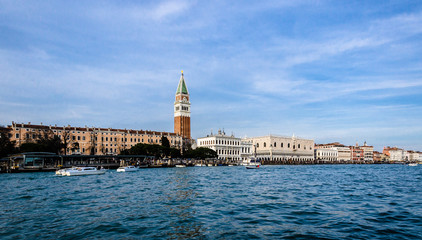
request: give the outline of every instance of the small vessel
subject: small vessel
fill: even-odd
[[[101,169],[99,170],[95,167],[78,167],[76,168],[70,169],[64,172],[66,173],[62,174],[65,176],[74,176],[91,175],[95,175],[104,174],[106,170],[105,169]]]
[[[247,164],[245,165],[246,169],[258,169],[260,166],[260,160],[259,160],[255,158],[249,158]]]
[[[418,166],[418,163],[410,163],[407,165],[412,166]]]
[[[178,164],[176,165],[175,166],[175,167],[180,168],[186,167],[186,165],[182,164]]]
[[[196,166],[194,167],[205,167],[206,165],[207,164],[199,163],[194,165]]]
[[[128,166],[124,167],[119,167],[117,170],[117,172],[133,172],[138,170],[138,168],[134,166]]]
[[[60,169],[55,172],[55,174],[61,176],[65,176],[67,171],[70,170],[76,169],[76,167],[74,167],[70,168]]]

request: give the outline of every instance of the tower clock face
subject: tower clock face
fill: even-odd
[[[183,101],[185,102],[187,100],[186,97],[183,97]]]

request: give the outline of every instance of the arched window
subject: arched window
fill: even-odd
[[[282,142],[281,145],[282,149],[284,146]]]
[[[259,148],[259,143],[258,144],[257,142],[256,147]]]
[[[288,148],[290,148],[290,143],[288,143]]]
[[[266,143],[265,141],[263,147],[266,147]]]
[[[276,142],[274,142],[274,147],[276,147]]]
[[[298,144],[298,148],[300,148],[300,144]]]

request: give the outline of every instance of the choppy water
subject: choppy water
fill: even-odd
[[[318,165],[314,166],[264,166],[258,170],[247,170],[242,167],[207,167],[163,169],[143,169],[134,173],[119,173],[112,171],[100,176],[59,177],[51,173],[0,174],[0,239],[7,239],[199,239],[278,239],[282,238],[301,239],[317,238],[330,239],[422,239],[422,166],[412,167],[400,165]]]

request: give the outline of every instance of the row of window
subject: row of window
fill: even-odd
[[[34,139],[41,138],[41,135],[33,134],[31,135],[27,133],[26,136],[27,139]],[[81,141],[79,140],[85,141],[87,137],[83,136],[72,136],[72,140],[77,141],[75,140]],[[144,142],[144,139],[134,138],[129,138],[130,142]],[[126,138],[121,138],[121,141],[127,142],[129,140]],[[148,139],[148,143],[154,143],[154,139]],[[20,136],[20,134],[18,133],[16,133],[15,136],[18,140]],[[109,137],[105,137],[105,142],[109,141]],[[161,142],[161,140],[155,139],[155,143]],[[171,142],[171,144],[177,142],[172,139],[170,142]],[[104,141],[104,137],[101,137],[101,141]],[[113,141],[113,139],[114,138],[110,137],[110,141]],[[115,143],[117,140],[116,136],[114,139]],[[95,137],[95,140],[98,141],[98,137]],[[59,135],[57,136],[61,137],[63,136]],[[9,136],[10,137],[11,137],[10,133]],[[69,135],[68,138],[69,140]]]
[[[200,144],[203,145],[216,145],[214,144],[221,145],[228,145],[239,146],[240,144],[240,142],[238,141],[228,140],[224,140],[218,139],[216,140],[212,140],[200,141]]]
[[[263,144],[264,149],[266,146],[267,148],[267,145],[265,141]],[[277,147],[277,142],[274,142],[273,147]],[[299,143],[297,146],[297,149],[300,149],[301,147],[301,146]],[[287,148],[290,148],[291,144],[290,146],[290,143],[287,143]],[[281,143],[280,146],[282,148],[284,147],[284,143]],[[256,146],[258,148],[260,147],[259,143],[257,143]],[[296,145],[291,146],[294,148],[292,149],[296,149]],[[308,149],[306,148],[308,147],[304,146],[304,150]],[[309,149],[312,150],[312,146],[310,146]]]
[[[124,135],[131,136],[139,136],[143,137],[145,135],[143,134],[133,134],[123,133]],[[63,130],[53,130],[54,133],[62,133]],[[44,132],[45,132],[45,130],[37,129],[33,129],[33,131]],[[148,134],[147,137],[156,137],[159,135],[152,135]],[[107,135],[109,134],[108,132],[102,133],[104,132],[99,132],[97,133]],[[91,132],[87,132],[83,131],[82,134],[89,133],[93,133]],[[117,135],[117,133],[110,133],[110,135]],[[77,134],[79,134],[82,132],[78,131],[77,130]],[[26,131],[30,131],[30,129],[26,129]],[[72,133],[76,133],[76,131],[72,131]],[[173,138],[175,137],[170,137]],[[18,130],[17,128],[16,130]],[[120,134],[122,134],[121,132]],[[69,132],[70,134],[70,131]]]
[[[337,153],[335,152],[322,152],[318,151],[317,154],[317,156],[337,156]]]
[[[239,150],[225,150],[220,149],[216,151],[218,152],[217,153],[220,155],[224,154],[225,155],[233,155],[231,154],[235,155],[239,155]]]

